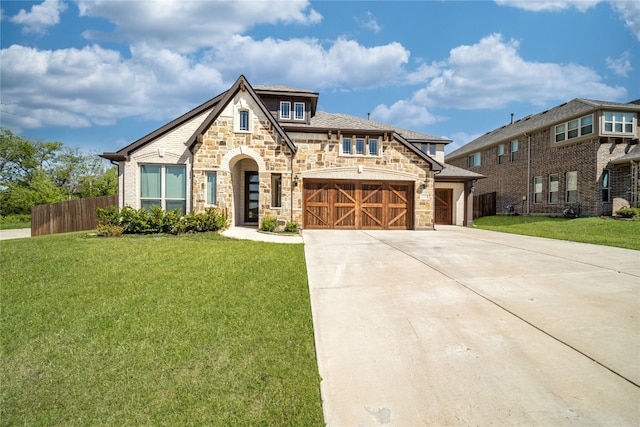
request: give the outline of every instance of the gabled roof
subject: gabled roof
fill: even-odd
[[[253,99],[263,113],[274,127],[276,131],[285,142],[293,154],[298,150],[284,130],[266,107],[255,91],[242,74],[231,87],[228,91],[226,91],[221,99],[190,138],[185,143],[190,149],[198,142],[198,136],[202,135],[208,130],[211,125],[218,117],[222,111],[239,91],[247,92]]]
[[[135,141],[129,145],[116,152],[107,152],[100,155],[100,157],[111,160],[118,161],[126,160],[130,153],[150,142],[158,138],[175,129],[215,106],[222,98],[226,92],[224,92],[209,100],[197,107],[170,122],[158,129]]]
[[[521,136],[526,133],[531,133],[540,129],[547,128],[554,124],[563,122],[596,111],[604,109],[608,109],[616,111],[636,111],[640,112],[640,105],[632,103],[620,103],[577,98],[573,100],[537,114],[529,115],[512,123],[490,131],[447,155],[447,159],[453,159],[468,155],[475,152],[503,141],[507,141]]]
[[[288,123],[282,126],[288,131],[311,132],[315,131],[324,132],[329,130],[334,131],[340,131],[344,134],[351,131],[355,134],[368,133],[375,133],[382,135],[386,133],[393,136],[409,149],[431,165],[431,169],[435,171],[441,171],[444,166],[419,149],[414,144],[419,142],[428,143],[440,143],[445,144],[451,142],[450,140],[416,132],[374,121],[346,114],[327,113],[323,112],[318,112],[311,120],[309,125],[304,124]]]

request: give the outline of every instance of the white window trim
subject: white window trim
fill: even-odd
[[[467,161],[467,165],[469,168],[473,168],[480,167],[481,165],[481,157],[482,157],[480,152],[476,152],[468,156]],[[471,164],[470,158],[471,160],[473,157],[473,164]]]
[[[279,114],[279,118],[283,120],[291,120],[291,112],[292,114],[291,107],[291,102],[289,101],[280,101]],[[289,113],[288,116],[285,116],[281,113],[283,113],[283,105],[288,105],[289,108],[288,109]]]
[[[345,137],[341,138],[339,155],[345,157],[355,157],[360,158],[365,157],[374,158],[381,157],[381,149],[380,138],[358,137],[353,136],[351,137]],[[363,153],[356,153],[357,140],[364,140]],[[370,150],[370,140],[377,140],[376,154],[371,154],[369,150]],[[351,153],[344,153],[344,140],[347,139],[351,141],[350,148],[351,146]]]
[[[584,116],[579,117],[568,120],[562,123],[557,123],[552,126],[551,131],[552,142],[559,145],[562,144],[570,143],[580,138],[589,136],[593,136],[595,133],[593,114],[589,114]],[[591,122],[591,132],[582,134],[583,126],[581,121],[585,118],[590,116],[592,117]],[[578,133],[577,136],[569,138],[569,123],[573,122],[577,121],[578,124],[577,129]],[[561,132],[557,132],[557,126],[564,126],[564,130]],[[557,141],[557,136],[561,134],[563,135],[564,139]]]
[[[560,202],[559,195],[560,186],[559,185],[559,178],[560,178],[559,174],[550,174],[548,177],[547,203],[550,204],[557,204]],[[557,177],[556,181],[556,191],[552,193],[556,193],[556,198],[557,200],[555,202],[551,201],[552,188],[551,183],[551,177]]]
[[[235,133],[242,133],[247,134],[252,132],[253,113],[249,106],[247,102],[244,98],[241,98],[238,103],[234,107],[234,114],[233,125]],[[248,111],[248,130],[240,130],[240,111]]]
[[[294,105],[293,113],[294,117],[294,120],[303,121],[305,120],[306,113],[305,108],[305,103],[303,102],[295,102]],[[302,117],[297,117],[297,107],[298,105],[302,105]]]
[[[603,111],[600,118],[600,127],[602,135],[615,136],[633,136],[637,133],[638,118],[637,114],[632,112],[610,111]],[[616,121],[612,121],[612,131],[605,131],[605,125],[607,122],[605,118],[606,113],[619,114],[623,114],[623,119],[622,124],[624,129],[626,122],[624,118],[626,114],[632,114],[632,128],[631,132],[616,132],[615,127]]]
[[[185,213],[189,213],[188,196],[189,189],[188,187],[189,179],[188,172],[188,168],[186,164],[170,164],[148,163],[138,163],[138,190],[137,199],[138,197],[139,208],[142,208],[142,200],[158,200],[155,198],[142,198],[142,166],[160,166],[160,205],[163,210],[167,211],[167,200],[174,201],[180,201],[184,200],[185,208]],[[166,167],[184,167],[185,175],[185,199],[167,198],[166,195]]]
[[[218,170],[208,170],[206,171],[205,172],[205,206],[208,207],[217,207],[218,205]],[[209,203],[209,189],[208,184],[209,186],[208,178],[209,174],[213,173],[217,174],[216,175],[215,185],[216,187],[216,199],[214,204]]]

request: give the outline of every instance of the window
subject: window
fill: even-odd
[[[633,125],[634,113],[609,112],[604,112],[604,131],[610,133],[633,133]]]
[[[555,142],[560,142],[582,136],[588,135],[593,133],[593,115],[589,115],[566,122],[555,126]]]
[[[542,203],[543,201],[543,180],[542,176],[536,176],[538,177],[534,177],[534,203]]]
[[[351,154],[352,152],[352,147],[351,149],[352,143],[352,142],[351,138],[344,138],[343,141],[343,151],[342,149],[343,154]]]
[[[481,162],[481,155],[479,152],[473,154],[468,157],[468,167],[471,168],[475,167],[479,167]]]
[[[271,207],[281,207],[282,182],[282,174],[271,174]]]
[[[373,156],[377,156],[378,154],[378,143],[377,139],[369,139],[369,155]]]
[[[606,169],[602,171],[602,188],[601,192],[602,198],[602,202],[610,202],[610,170]]]
[[[287,101],[284,101],[280,102],[280,119],[291,119],[291,103]]]
[[[437,148],[436,144],[429,144],[429,153],[431,156],[435,156],[436,152],[436,148]]]
[[[421,144],[420,149],[423,153],[427,153],[429,146],[428,144]]]
[[[502,144],[497,147],[498,155],[498,164],[504,164],[505,162],[505,146],[506,145]]]
[[[305,118],[305,105],[306,104],[297,102],[294,104],[294,108],[295,120],[304,120]]]
[[[239,125],[238,129],[241,131],[249,131],[249,111],[247,110],[240,110],[239,113]]]
[[[365,140],[363,139],[356,139],[356,154],[358,155],[362,155],[364,154],[365,144]]]
[[[207,205],[217,205],[217,172],[208,172],[207,175],[206,192],[207,190],[206,197],[206,201]]]
[[[559,175],[555,174],[553,174],[549,176],[549,178],[548,203],[552,203],[553,204],[558,203],[558,191]]]
[[[593,133],[593,117],[594,116],[590,115],[584,117],[580,119],[580,133],[581,135],[585,135]]]
[[[511,156],[511,160],[512,162],[518,160],[518,140],[515,140],[510,143]]]
[[[568,203],[577,203],[577,174],[576,170],[571,172],[567,172],[565,176],[566,180],[566,184],[565,185],[566,189],[565,200]]]
[[[159,206],[167,211],[178,209],[182,214],[186,214],[186,167],[183,165],[140,165],[140,195],[141,207],[148,210],[155,206]]]

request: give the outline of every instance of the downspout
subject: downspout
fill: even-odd
[[[631,206],[638,208],[638,193],[640,165],[637,161],[631,160],[631,187],[632,185],[631,194]]]
[[[531,193],[530,189],[531,183],[531,135],[526,133],[524,134],[528,139],[528,143],[527,166],[527,193],[526,197],[527,201],[527,210],[526,214],[530,216],[530,202],[531,204],[530,197]]]

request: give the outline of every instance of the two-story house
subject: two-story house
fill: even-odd
[[[536,114],[530,115],[487,133],[447,155],[447,163],[479,173],[487,177],[476,184],[476,194],[496,193],[497,213],[504,213],[507,205],[513,206],[517,213],[530,214],[559,215],[569,206],[580,207],[581,215],[592,216],[609,216],[622,206],[638,207],[640,148],[638,144],[638,116],[640,112],[640,100],[628,103],[618,103],[579,99],[574,100]]]
[[[214,207],[227,211],[232,225],[257,225],[264,216],[275,216],[280,223],[295,222],[304,228],[337,229],[426,229],[438,224],[466,224],[471,222],[472,183],[482,175],[444,164],[444,147],[450,140],[436,137],[345,114],[333,114],[317,111],[319,93],[281,86],[253,86],[241,75],[228,90],[116,152],[102,153],[103,157],[118,165],[119,205],[138,209],[159,206],[167,210],[177,209],[184,213]]]

